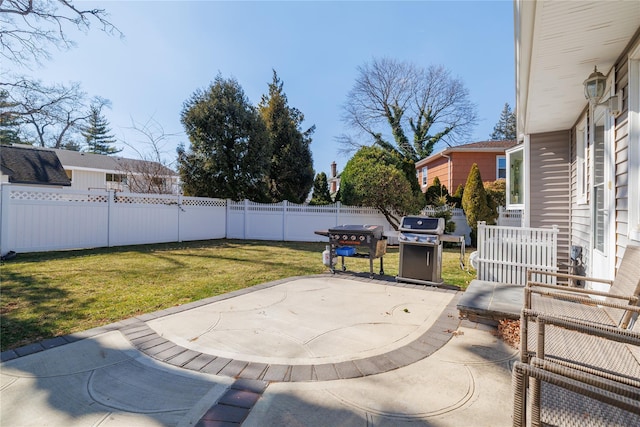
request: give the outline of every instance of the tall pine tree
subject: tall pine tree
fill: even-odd
[[[289,107],[286,95],[283,90],[283,82],[279,79],[274,69],[272,83],[269,84],[269,93],[263,96],[258,108],[266,126],[273,148],[269,177],[269,193],[273,202],[279,202],[285,200],[295,203],[303,203],[308,195],[314,180],[314,174],[312,156],[310,148],[311,136],[315,129],[315,125],[305,131],[300,130],[304,118],[303,114],[295,108]]]
[[[85,151],[91,153],[107,155],[118,153],[118,152],[123,151],[113,146],[116,140],[110,133],[108,122],[101,112],[101,108],[97,106],[92,106],[90,112],[87,125],[84,126],[81,133],[85,140],[86,147]]]
[[[234,79],[224,79],[219,75],[207,90],[197,90],[184,105],[181,115],[181,121],[190,140],[189,150],[182,146],[178,148],[178,167],[183,183],[183,189],[186,195],[223,198],[238,200],[247,199],[259,202],[268,201],[266,183],[271,155],[271,144],[264,123],[256,109],[250,103],[239,83]]]
[[[493,133],[489,136],[493,140],[516,140],[517,124],[516,116],[515,112],[512,112],[511,108],[508,103],[505,103],[503,110],[502,110],[500,118],[498,122],[494,127]]]

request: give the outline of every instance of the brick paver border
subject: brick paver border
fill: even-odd
[[[188,310],[303,278],[332,277],[326,274],[322,275],[294,277],[261,284],[229,293],[139,316],[79,333],[47,340],[1,353],[0,360],[5,361],[98,335],[106,332],[118,330],[129,340],[136,349],[153,358],[171,365],[191,370],[242,379],[272,382],[289,382],[326,381],[362,377],[390,371],[412,364],[429,356],[446,344],[460,325],[456,305],[461,293],[453,289],[441,289],[419,285],[396,282],[385,277],[372,279],[361,276],[343,276],[346,278],[378,285],[404,287],[434,292],[444,292],[456,294],[430,328],[414,341],[406,345],[385,353],[360,359],[335,363],[296,365],[261,363],[222,357],[185,348],[163,338],[147,325],[147,321],[182,312]]]

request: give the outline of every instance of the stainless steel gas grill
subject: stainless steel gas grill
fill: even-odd
[[[379,225],[342,225],[331,228],[328,231],[330,246],[331,272],[335,274],[335,264],[333,260],[340,255],[342,271],[346,271],[344,257],[352,257],[369,258],[370,264],[370,277],[373,277],[373,260],[380,257],[380,275],[384,275],[383,258],[386,252],[387,240],[383,234],[384,228]]]
[[[442,242],[440,238],[444,231],[445,225],[444,218],[434,218],[419,216],[406,216],[401,219],[398,238],[399,242],[399,273],[395,280],[426,285],[440,285],[444,282],[441,277],[442,263]]]

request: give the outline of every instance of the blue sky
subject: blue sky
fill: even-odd
[[[217,74],[236,78],[252,103],[256,105],[265,92],[274,68],[283,81],[289,104],[304,112],[306,127],[316,124],[312,147],[315,171],[328,173],[330,163],[335,160],[340,171],[350,156],[340,154],[336,137],[348,130],[341,121],[341,108],[357,75],[357,67],[376,57],[388,57],[421,65],[442,64],[463,81],[478,108],[479,122],[469,142],[488,139],[505,103],[514,104],[514,46],[512,1],[420,1],[398,2],[358,1],[351,2],[303,1],[270,2],[174,1],[129,1],[77,2],[81,7],[102,7],[110,14],[110,19],[125,35],[123,39],[103,34],[95,25],[89,33],[76,32],[71,34],[78,46],[68,51],[54,53],[54,58],[34,73],[47,82],[79,81],[90,96],[99,95],[112,101],[112,109],[104,110],[114,134],[134,145],[142,138],[127,129],[133,120],[144,123],[151,118],[161,125],[166,133],[177,133],[163,145],[167,161],[174,161],[177,143],[189,143],[180,123],[181,106],[197,88],[207,88]],[[134,152],[127,147],[122,155],[135,157]]]

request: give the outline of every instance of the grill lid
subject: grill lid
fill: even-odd
[[[339,225],[329,229],[330,232],[352,232],[368,234],[374,234],[378,233],[382,234],[383,226],[379,225]]]
[[[345,236],[343,239],[344,240],[353,236],[372,236],[373,239],[379,240],[383,238],[384,227],[380,225],[340,225],[331,228],[328,230],[331,238],[338,238],[338,235]]]
[[[433,234],[444,234],[445,222],[444,218],[435,218],[420,216],[406,216],[402,218],[400,225],[399,231],[412,233]]]

